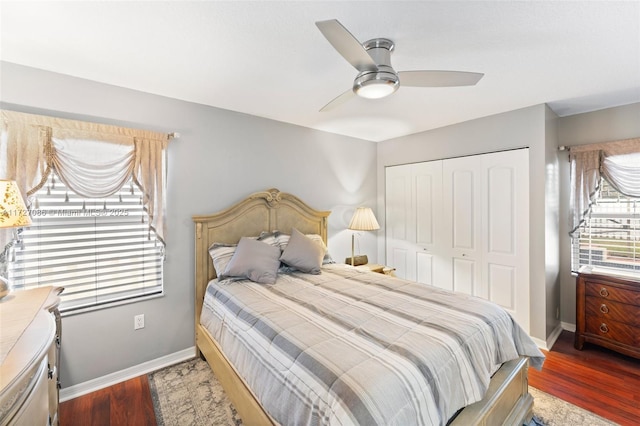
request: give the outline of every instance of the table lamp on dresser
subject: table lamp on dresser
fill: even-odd
[[[23,199],[15,181],[0,179],[0,228],[15,228],[27,226],[31,225],[31,220]],[[10,293],[10,285],[6,278],[0,276],[0,300]]]
[[[371,208],[365,207],[358,207],[355,212],[349,224],[348,229],[356,231],[371,231],[381,229]],[[368,263],[367,255],[355,255],[355,233],[352,234],[352,257],[345,260],[345,264],[351,264],[352,266],[356,266]]]

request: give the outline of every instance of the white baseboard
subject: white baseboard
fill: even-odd
[[[549,335],[546,340],[543,340],[535,337],[531,337],[535,344],[541,349],[549,351],[560,335],[564,328],[563,324],[558,324],[554,330]]]
[[[576,330],[576,325],[573,323],[560,322],[563,329],[571,332],[575,332]]]
[[[547,338],[547,349],[551,349],[560,335],[563,330],[562,324],[560,322]]]
[[[196,354],[196,348],[194,346],[177,352],[119,371],[81,383],[60,390],[60,401],[63,402],[113,385],[168,366],[193,358]]]

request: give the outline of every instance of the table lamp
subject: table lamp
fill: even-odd
[[[31,225],[31,220],[23,199],[15,181],[7,180],[0,180],[0,228],[14,228],[27,226]],[[0,300],[10,293],[10,286],[8,280],[0,276]]]
[[[380,227],[371,208],[365,207],[358,207],[355,212],[349,224],[348,229],[356,231],[371,231],[380,229]],[[355,256],[355,232],[352,235],[352,257],[346,259],[345,263],[356,266],[368,263],[366,255]]]

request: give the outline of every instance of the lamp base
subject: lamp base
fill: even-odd
[[[345,264],[352,265],[352,258],[353,260],[353,266],[357,266],[366,264],[368,263],[368,259],[367,255],[354,255],[356,256],[346,258],[345,260]]]

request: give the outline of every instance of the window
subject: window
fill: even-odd
[[[142,202],[143,194],[132,179],[114,195],[101,199],[82,198],[71,191],[52,173],[44,186],[35,193],[35,200],[31,208],[32,226],[23,229],[13,247],[8,273],[14,288],[28,288],[48,285],[63,286],[61,312],[77,312],[92,307],[99,307],[147,296],[163,294],[163,265],[164,245],[149,225],[149,219]]]
[[[585,218],[584,222],[573,236],[572,243],[572,270],[576,273],[581,267],[588,266],[616,273],[628,273],[640,275],[640,199],[623,195],[614,189],[606,180],[602,179],[599,186],[600,187],[590,213]]]

